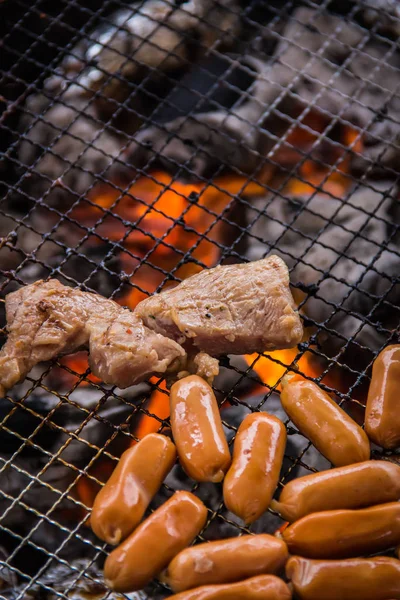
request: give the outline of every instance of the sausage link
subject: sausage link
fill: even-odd
[[[370,445],[366,433],[322,390],[315,383],[305,380],[292,380],[284,378],[282,385],[281,401],[284,409],[290,418],[297,427],[330,462],[337,467],[368,460],[370,456]]]
[[[211,387],[201,378],[195,374],[184,378],[174,384],[171,388],[170,398],[171,412],[171,427],[179,458],[183,468],[190,477],[197,481],[204,482],[218,482],[222,480],[231,462],[229,448],[224,433],[216,399]]]
[[[378,445],[386,449],[393,449],[400,446],[400,414],[398,398],[398,393],[400,378],[400,345],[392,345],[383,350],[378,356],[374,362],[372,370],[372,377],[367,399],[365,419],[365,429],[370,439]]]
[[[263,575],[232,584],[214,585],[208,585],[185,591],[170,597],[170,600],[271,600],[290,600],[292,596],[288,586],[280,579],[273,575]]]
[[[175,593],[202,585],[234,582],[258,575],[277,573],[285,564],[288,558],[288,549],[284,542],[267,534],[245,535],[241,537],[216,541],[193,546],[184,550],[174,558],[163,575],[162,580],[168,584]]]
[[[128,592],[141,589],[154,577],[161,572],[180,551],[191,543],[204,526],[207,516],[207,510],[203,503],[191,493],[181,491],[176,493],[147,519],[116,549],[107,558],[104,568],[104,575],[106,583],[110,588],[118,592]]]
[[[165,436],[153,433],[146,436],[136,445],[123,453],[118,464],[108,481],[96,497],[92,511],[90,523],[93,531],[101,539],[112,545],[118,544],[128,536],[140,522],[150,502],[160,487],[164,479],[172,467],[176,459],[176,450],[174,444]]]
[[[242,519],[247,524],[251,523],[261,516],[268,508],[278,483],[286,442],[286,430],[282,422],[275,417],[266,413],[254,413],[247,416],[239,427],[234,444],[233,461],[224,481],[223,494],[225,505],[230,511]]]
[[[312,558],[347,558],[379,552],[395,546],[400,543],[400,503],[394,502],[358,510],[338,510],[315,513],[306,516],[286,528],[281,534],[288,546],[290,553]]]
[[[400,466],[384,461],[372,460],[305,476],[294,480],[285,485],[278,501],[271,501],[271,507],[278,512],[286,521],[293,522],[308,514],[315,512],[338,509],[352,509],[395,501],[400,499]]]
[[[400,600],[400,561],[390,557],[358,558],[343,560],[312,560],[294,556],[289,559],[286,568],[286,575],[290,579],[297,598],[305,600]]]

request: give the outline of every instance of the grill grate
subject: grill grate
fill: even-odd
[[[398,266],[397,185],[396,155],[400,112],[392,108],[399,104],[398,17],[378,13],[366,2],[301,2],[310,12],[307,22],[301,20],[297,2],[244,2],[239,18],[234,2],[174,2],[172,18],[202,5],[209,7],[165,49],[158,38],[142,37],[130,56],[123,51],[128,21],[141,15],[155,36],[163,26],[164,35],[176,34],[176,22],[161,25],[148,8],[152,5],[168,6],[167,0],[139,2],[133,7],[124,2],[92,0],[62,2],[7,0],[2,3],[1,134],[0,267],[2,308],[5,294],[38,278],[57,277],[63,282],[125,302],[135,294],[140,298],[213,263],[249,261],[277,251],[289,264],[293,285],[311,335],[293,352],[247,357],[247,361],[222,360],[223,376],[214,383],[230,444],[246,410],[275,410],[282,375],[295,369],[333,393],[351,414],[360,420],[372,360],[385,345],[398,341]],[[102,588],[100,567],[107,551],[85,524],[91,499],[124,448],[141,435],[141,422],[168,434],[169,423],[164,411],[168,396],[162,378],[126,391],[104,385],[92,377],[83,357],[76,362],[56,361],[35,371],[0,402],[0,474],[0,572],[5,598],[68,598],[84,589],[101,597],[116,596]],[[245,529],[225,511],[218,487],[189,482],[177,466],[153,506],[182,486],[204,497],[210,515],[200,540],[258,531],[257,527],[279,527],[279,518],[271,512],[268,522]],[[325,467],[308,442],[287,422],[289,443],[280,486],[302,470],[311,471]],[[279,69],[293,73],[284,84],[277,78],[271,103],[255,102],[255,118],[243,116],[242,106],[255,101],[259,65],[268,65],[268,77]],[[304,48],[304,30],[314,35],[327,12],[337,19],[316,48]],[[224,60],[224,72],[214,75],[206,92],[184,82],[209,77],[214,60]],[[341,42],[343,53],[333,58],[326,52],[344,36],[350,23],[359,41]],[[105,69],[93,55],[111,47],[118,72]],[[138,594],[141,599],[164,597],[168,591],[158,582]],[[288,62],[288,47],[308,58],[298,69]],[[251,82],[245,90],[231,77],[238,69]],[[367,104],[370,87],[386,101],[378,106]],[[189,93],[187,110],[176,106],[176,88],[183,95]],[[114,39],[97,33],[97,27],[112,24]],[[349,93],[341,84],[350,74],[357,88]],[[145,179],[152,192],[151,198],[136,191]],[[236,97],[228,107],[222,101],[221,89]],[[326,282],[340,289],[340,297],[328,295]],[[162,233],[149,227],[149,218],[163,223]],[[179,122],[162,121],[159,114],[177,114]],[[369,65],[368,73],[355,71],[357,60]],[[203,201],[207,193],[213,198],[224,198],[222,205]],[[244,133],[241,139],[231,125],[237,118]],[[341,98],[337,107],[329,108],[328,95]],[[133,218],[124,209],[129,202],[137,207]],[[172,211],[172,202],[183,204],[179,216]],[[116,10],[129,12],[115,25]],[[114,41],[125,34],[124,43],[115,49]],[[140,243],[131,243],[132,231],[139,235]],[[298,28],[288,37],[288,24]],[[330,259],[320,264],[318,252]],[[162,52],[161,60],[154,59],[155,50]],[[395,461],[395,452],[382,456]],[[183,77],[194,68],[192,80]],[[85,62],[90,48],[92,63]]]

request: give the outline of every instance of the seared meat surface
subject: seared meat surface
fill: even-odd
[[[223,354],[240,354],[292,347],[301,341],[302,327],[289,287],[289,277],[287,267],[281,259],[275,256],[252,263],[220,266],[202,272],[189,278],[174,288],[151,297],[139,303],[135,310],[143,320],[146,326],[180,343],[215,356]]]
[[[287,267],[280,258],[273,256],[253,263],[216,267],[189,278],[175,288],[152,297],[140,303],[133,312],[99,295],[64,286],[56,280],[38,281],[6,296],[6,310],[9,336],[0,353],[0,394],[4,392],[23,379],[36,364],[85,348],[90,352],[89,363],[93,373],[106,383],[125,388],[135,384],[154,374],[194,372],[211,382],[218,373],[218,361],[211,357],[223,354],[238,354],[290,347],[298,343],[302,335],[302,327],[290,292]]]
[[[93,372],[105,382],[124,388],[143,380],[153,373],[164,373],[169,369],[178,370],[186,363],[186,353],[178,343],[146,328],[138,315],[101,296],[66,287],[54,279],[47,282],[39,281],[8,295],[6,301],[6,308],[9,336],[0,353],[0,392],[4,392],[23,379],[36,364],[87,347],[90,351],[90,365]]]

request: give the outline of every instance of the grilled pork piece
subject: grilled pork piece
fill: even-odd
[[[4,392],[23,379],[36,364],[87,347],[90,351],[90,365],[93,372],[105,382],[124,388],[139,382],[156,373],[163,373],[170,369],[179,371],[186,362],[186,353],[178,343],[146,328],[138,315],[101,296],[66,287],[54,279],[47,282],[39,281],[8,295],[6,301],[6,308],[9,336],[0,353],[0,393]]]
[[[36,364],[84,348],[89,348],[91,371],[106,383],[125,388],[141,381],[154,374],[196,372],[210,382],[218,372],[218,362],[208,354],[216,356],[224,353],[239,354],[294,346],[302,337],[302,327],[290,293],[288,273],[285,263],[279,257],[274,256],[254,263],[226,266],[204,271],[188,279],[172,290],[164,292],[140,303],[134,313],[99,295],[67,287],[55,280],[37,282],[8,295],[6,299],[6,308],[9,336],[0,353],[0,394],[23,379]],[[189,358],[181,344],[187,342]]]
[[[139,303],[135,311],[143,320],[147,327],[180,343],[215,356],[223,354],[240,354],[292,347],[301,341],[302,327],[289,287],[289,277],[287,268],[284,262],[276,256],[270,257],[253,263],[229,265],[204,271],[187,279],[175,288],[153,296]]]

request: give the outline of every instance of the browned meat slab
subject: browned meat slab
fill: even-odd
[[[218,361],[211,357],[223,354],[238,354],[291,347],[300,341],[303,329],[290,292],[287,267],[280,258],[273,256],[253,263],[224,266],[205,271],[188,279],[173,289],[154,296],[144,301],[132,312],[101,296],[68,287],[55,280],[37,282],[8,295],[5,300],[9,336],[0,353],[0,394],[22,381],[36,364],[85,348],[90,352],[89,363],[93,373],[106,383],[125,388],[135,384],[154,374],[174,373],[183,376],[187,371],[196,373],[211,382],[218,373]],[[182,345],[187,342],[188,355]]]
[[[186,363],[186,354],[182,347],[172,340],[150,330],[144,325],[138,315],[101,296],[66,287],[54,279],[47,282],[39,281],[8,295],[6,299],[6,308],[9,336],[0,353],[0,392],[2,393],[23,379],[36,364],[87,347],[90,351],[90,365],[93,372],[105,382],[124,388],[143,380],[152,374],[178,370]]]
[[[197,349],[214,356],[222,354],[241,354],[293,347],[302,339],[302,326],[289,287],[289,277],[287,267],[281,259],[275,256],[247,264],[229,265],[207,270],[189,278],[171,290],[166,291],[142,301],[134,310],[143,320],[146,326],[183,344],[193,345]]]

